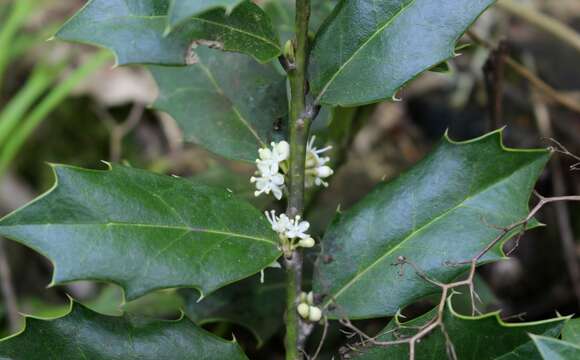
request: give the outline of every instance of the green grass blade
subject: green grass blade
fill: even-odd
[[[74,71],[68,78],[53,89],[30,113],[22,122],[21,126],[16,129],[8,141],[1,150],[0,155],[0,178],[2,177],[11,162],[30,135],[45,118],[52,111],[66,98],[75,87],[80,82],[107,62],[112,59],[110,52],[103,50],[96,54],[93,58]]]

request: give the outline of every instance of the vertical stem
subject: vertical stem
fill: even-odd
[[[287,274],[286,285],[287,289],[286,306],[285,318],[286,324],[285,345],[286,351],[286,360],[297,360],[302,358],[302,354],[299,347],[300,329],[300,322],[301,320],[296,309],[301,288],[301,278],[302,262],[301,255],[298,251],[294,251],[292,258],[286,260],[286,268]]]
[[[505,61],[508,51],[507,44],[505,41],[501,41],[496,48],[492,50],[488,59],[483,68],[485,84],[487,92],[490,121],[489,126],[489,131],[493,131],[504,125],[503,116],[503,104]]]
[[[307,138],[310,125],[310,121],[309,117],[306,113],[306,80],[308,49],[308,26],[310,14],[310,0],[296,0],[296,22],[295,61],[293,69],[289,71],[289,75],[291,91],[290,122],[290,144],[291,148],[290,161],[290,179],[288,210],[288,215],[293,216],[301,213],[303,209],[304,195],[304,184],[305,158]]]
[[[304,202],[304,189],[306,146],[311,118],[306,106],[306,79],[308,55],[308,30],[310,14],[310,0],[296,0],[296,18],[295,27],[296,37],[294,45],[295,49],[295,57],[293,65],[288,73],[291,91],[290,118],[290,159],[288,205],[287,214],[291,219],[302,214]],[[302,349],[305,336],[300,335],[300,319],[296,309],[302,285],[302,255],[300,250],[295,250],[290,257],[286,259],[287,283],[287,305],[285,317],[286,323],[286,336],[285,340],[286,354],[286,360],[296,360],[302,358]]]

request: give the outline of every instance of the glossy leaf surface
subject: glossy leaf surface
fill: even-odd
[[[499,360],[516,359],[537,360],[541,359],[528,334],[541,334],[547,336],[558,336],[564,323],[567,318],[558,318],[544,321],[528,323],[506,323],[500,320],[499,313],[492,313],[476,317],[466,316],[457,313],[448,303],[444,318],[444,325],[458,359]],[[416,360],[431,359],[447,359],[445,335],[438,328],[429,335],[423,338],[416,346]],[[409,359],[409,344],[401,344],[388,347],[369,347],[362,350],[361,355],[353,357],[359,360],[405,360]],[[421,317],[401,324],[394,320],[383,330],[380,340],[387,341],[395,340],[394,332],[401,338],[414,335],[417,331],[415,327],[420,327],[435,317],[435,312],[431,311]]]
[[[92,0],[57,32],[56,37],[63,40],[92,44],[108,48],[114,52],[120,65],[134,63],[144,64],[185,65],[190,62],[192,43],[212,41],[214,45],[226,50],[243,52],[263,62],[269,61],[280,53],[277,36],[268,17],[258,6],[248,2],[242,3],[227,17],[224,9],[217,8],[197,15],[170,32],[166,31],[169,0]],[[206,10],[213,7],[207,5]]]
[[[548,337],[530,335],[537,349],[541,355],[543,360],[571,360],[580,359],[580,347],[572,343]]]
[[[0,341],[0,358],[14,360],[55,360],[92,359],[96,360],[131,359],[150,360],[165,359],[186,359],[215,360],[229,359],[236,360],[247,359],[237,344],[217,337],[196,326],[187,319],[176,321],[161,321],[124,317],[109,317],[94,312],[74,302],[69,314],[64,317],[51,320],[42,320],[28,317],[24,332]]]
[[[580,318],[574,318],[576,319],[569,320],[564,327],[562,334],[562,340],[567,341],[565,342],[570,342],[579,346],[580,346]]]
[[[250,205],[236,198],[229,191],[193,184],[187,180],[155,174],[122,166],[113,166],[110,171],[97,171],[64,166],[56,166],[57,185],[50,191],[28,205],[0,220],[0,235],[13,239],[47,256],[54,263],[53,283],[90,279],[114,282],[123,287],[129,300],[155,289],[174,287],[195,287],[207,294],[225,285],[254,274],[270,264],[280,255],[276,236],[262,214]]]
[[[216,9],[199,15],[187,21],[187,25],[182,27],[189,33],[191,38],[215,42],[213,46],[218,46],[224,50],[244,53],[252,56],[257,60],[263,63],[276,58],[281,52],[278,36],[274,31],[269,17],[260,7],[251,2],[247,1],[238,6],[228,15],[224,9]],[[183,31],[179,27],[176,31]]]
[[[341,310],[352,318],[369,318],[393,315],[402,307],[439,290],[416,275],[410,266],[403,269],[395,265],[399,256],[405,257],[423,271],[442,282],[449,282],[468,269],[465,265],[448,265],[471,259],[502,232],[502,228],[521,220],[528,214],[528,201],[534,184],[550,155],[547,150],[513,150],[504,148],[501,142],[501,131],[496,131],[481,138],[465,142],[454,142],[446,136],[432,153],[406,173],[391,181],[380,184],[365,198],[352,208],[337,217],[324,235],[321,258],[331,261],[321,261],[315,279],[316,293],[327,294],[326,306],[335,299]],[[484,257],[484,262],[503,258],[501,250],[496,248]]]
[[[171,27],[173,27],[184,21],[209,9],[218,8],[223,8],[228,13],[238,4],[248,0],[170,0],[170,7],[168,17],[168,22]]]
[[[285,300],[285,286],[283,270],[279,269],[265,270],[265,280],[262,284],[258,275],[223,288],[198,302],[199,294],[194,290],[186,289],[180,291],[185,300],[184,310],[187,316],[196,323],[201,325],[214,322],[225,321],[245,327],[253,333],[258,342],[258,346],[262,345],[280,330],[283,324]]]
[[[310,83],[313,94],[319,103],[331,105],[351,106],[370,103],[392,98],[403,85],[421,73],[453,56],[456,41],[479,15],[495,1],[491,0],[403,0],[385,1],[363,0],[342,0],[322,27],[316,38],[310,60]]]
[[[160,89],[160,95],[154,105],[157,109],[167,112],[174,117],[182,129],[186,141],[198,143],[213,152],[228,158],[240,160],[253,161],[257,158],[258,148],[266,146],[274,137],[275,124],[285,119],[287,112],[286,85],[284,76],[280,75],[272,65],[262,65],[244,55],[225,53],[199,46],[196,50],[196,64],[186,67],[173,67],[153,66],[149,67]]]

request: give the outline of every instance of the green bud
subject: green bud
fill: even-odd
[[[295,57],[294,46],[291,40],[289,40],[285,43],[284,50],[284,55],[287,60],[291,63],[294,63],[295,61]]]
[[[314,306],[310,306],[309,310],[309,314],[308,319],[312,322],[317,322],[321,320],[322,316],[322,312],[320,308]]]
[[[302,318],[307,319],[309,318],[310,312],[310,307],[305,303],[300,303],[297,308],[297,311]]]

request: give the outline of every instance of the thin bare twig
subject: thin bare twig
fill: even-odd
[[[570,166],[570,171],[580,170],[580,156],[578,156],[572,153],[558,141],[552,138],[547,138],[547,140],[551,142],[555,145],[552,149],[553,151],[565,156],[569,157],[575,160],[577,162]]]
[[[503,126],[503,89],[504,85],[505,59],[508,52],[507,43],[501,40],[497,47],[491,51],[490,55],[483,68],[485,84],[488,100],[487,100],[489,109],[490,123],[489,130],[492,131]]]
[[[444,315],[446,304],[449,294],[457,288],[468,286],[472,303],[472,314],[476,313],[476,296],[473,284],[478,263],[483,257],[486,254],[515,230],[519,230],[519,234],[526,230],[526,226],[537,213],[547,204],[568,201],[580,201],[580,196],[563,196],[545,197],[535,192],[538,199],[537,203],[526,217],[502,229],[501,233],[495,238],[487,244],[484,248],[468,261],[455,263],[458,264],[470,264],[469,271],[467,277],[463,280],[445,284],[438,281],[432,278],[411,261],[404,257],[398,257],[396,265],[407,265],[411,266],[420,278],[440,288],[441,292],[437,307],[436,316],[424,325],[412,336],[403,338],[399,338],[395,340],[383,341],[377,339],[381,334],[374,337],[369,336],[352,324],[350,320],[345,316],[338,321],[344,326],[363,339],[350,347],[357,350],[368,345],[387,347],[396,345],[407,344],[409,347],[409,359],[414,360],[416,356],[416,346],[419,341],[431,333],[434,329],[439,329],[445,338],[447,355],[451,359],[457,359],[457,355],[450,337],[445,328],[444,321]]]
[[[323,333],[322,334],[320,341],[314,354],[310,359],[311,360],[316,360],[320,353],[322,349],[327,336],[329,324],[327,317],[324,317],[323,321],[324,321]]]
[[[580,104],[574,99],[561,93],[549,85],[530,71],[524,66],[511,57],[506,55],[505,60],[505,64],[511,68],[521,76],[530,82],[530,84],[539,90],[545,95],[557,103],[566,108],[577,113],[580,113]],[[472,31],[468,31],[467,34],[474,42],[486,48],[493,49],[493,45],[480,37]]]
[[[540,96],[538,96],[537,91],[532,91],[532,99],[534,106],[534,112],[540,133],[545,139],[552,139],[552,141],[557,147],[556,155],[550,164],[552,183],[553,196],[563,196],[566,192],[566,187],[562,170],[561,155],[571,156],[574,160],[580,160],[578,157],[572,154],[560,143],[553,139],[554,134],[549,109]],[[563,254],[574,292],[576,300],[578,306],[580,306],[580,268],[576,251],[576,243],[570,221],[570,215],[568,207],[565,202],[559,202],[555,204],[555,208],[558,225],[560,232],[560,237],[563,247]],[[532,57],[527,57],[527,65],[530,69],[534,69],[535,65]]]
[[[102,120],[110,133],[110,154],[109,154],[111,162],[120,162],[122,155],[122,147],[123,139],[137,126],[143,115],[145,108],[144,104],[135,103],[131,109],[129,114],[125,120],[121,123],[117,123],[113,116],[103,107],[96,107],[96,110]]]

